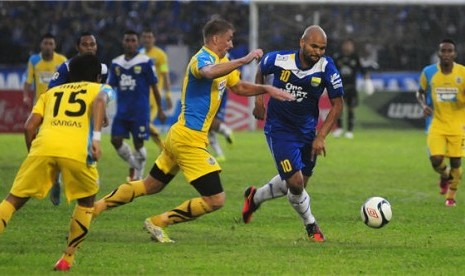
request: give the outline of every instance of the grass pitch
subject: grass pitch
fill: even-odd
[[[243,190],[250,185],[260,186],[268,181],[276,172],[262,132],[236,133],[236,143],[233,149],[224,148],[228,159],[223,165],[222,180],[227,196],[225,208],[192,222],[171,226],[168,231],[175,244],[159,244],[152,242],[142,227],[145,218],[176,206],[185,200],[198,195],[180,173],[161,194],[139,198],[132,203],[102,214],[92,225],[90,234],[78,253],[72,273],[78,275],[254,275],[352,275],[356,274],[377,275],[461,275],[465,269],[463,258],[465,243],[463,236],[465,227],[465,189],[460,187],[455,208],[445,207],[437,185],[438,176],[431,169],[427,158],[425,133],[417,130],[356,130],[354,140],[327,138],[327,156],[320,159],[307,189],[312,198],[312,209],[328,241],[320,245],[307,241],[302,222],[284,197],[264,203],[254,216],[250,224],[244,225],[241,220]],[[0,238],[0,275],[42,275],[52,273],[52,268],[65,246],[69,218],[73,207],[64,202],[58,207],[53,206],[48,199],[41,200],[31,199],[25,207],[16,213],[5,232]],[[8,192],[17,170],[26,154],[23,135],[0,135],[0,197],[4,197]],[[127,173],[127,167],[111,147],[108,136],[103,136],[104,154],[99,166],[101,185],[100,198],[123,182]],[[359,214],[361,204],[370,196],[382,196],[390,201],[393,211],[392,221],[382,229],[371,229],[364,225]],[[152,142],[148,142],[148,171],[158,151]]]

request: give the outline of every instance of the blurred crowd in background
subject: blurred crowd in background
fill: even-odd
[[[83,31],[90,31],[96,35],[99,46],[99,56],[105,64],[122,53],[121,42],[123,32],[128,28],[139,32],[148,27],[156,33],[158,46],[174,45],[187,45],[192,53],[202,45],[201,28],[212,15],[219,15],[233,23],[236,28],[235,46],[247,50],[249,29],[249,1],[40,1],[17,2],[9,1],[0,1],[0,65],[21,65],[26,63],[30,54],[38,52],[40,36],[48,31],[56,36],[58,46],[57,51],[69,57],[75,54],[74,44],[77,34]],[[327,31],[329,43],[327,51],[329,55],[334,53],[342,40],[349,37],[355,40],[365,66],[385,71],[400,71],[419,70],[425,65],[433,61],[437,45],[443,38],[451,38],[456,41],[459,55],[458,61],[463,62],[465,53],[465,6],[432,6],[410,5],[403,6],[357,5],[332,5],[267,3],[259,5],[259,46],[266,51],[278,49],[291,49],[298,48],[298,40],[304,28],[311,24],[319,24]]]

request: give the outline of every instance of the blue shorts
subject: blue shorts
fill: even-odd
[[[311,176],[313,172],[313,168],[315,167],[317,159],[315,155],[313,162],[311,159],[312,144],[313,140],[308,142],[296,141],[289,141],[282,138],[277,139],[276,136],[266,135],[266,138],[277,168],[281,178],[285,180],[289,178],[296,172],[300,170],[306,176]]]
[[[149,140],[149,121],[144,119],[145,120],[128,120],[120,119],[115,117],[112,124],[111,135],[114,136],[119,136],[128,139],[130,133],[134,139],[145,140]]]

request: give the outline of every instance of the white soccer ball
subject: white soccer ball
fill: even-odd
[[[380,228],[389,223],[392,217],[392,211],[390,203],[385,199],[381,197],[371,197],[362,205],[361,210],[361,217],[364,223],[368,226],[374,228]]]

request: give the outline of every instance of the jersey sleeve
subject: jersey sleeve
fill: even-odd
[[[32,84],[34,80],[34,70],[32,60],[32,58],[31,57],[28,61],[26,73],[26,77],[25,82],[28,84]]]
[[[343,96],[344,93],[342,80],[340,74],[335,65],[332,59],[328,59],[328,63],[326,66],[325,70],[324,79],[326,86],[329,98],[334,98],[338,97]]]
[[[112,63],[109,71],[108,72],[107,84],[114,88],[118,87],[118,82],[117,77],[115,71],[116,64]]]
[[[195,56],[193,61],[191,63],[190,69],[192,74],[197,78],[201,78],[200,71],[202,68],[207,66],[212,65],[215,63],[212,56],[202,53],[201,53],[196,56]]]
[[[110,85],[106,84],[102,84],[100,88],[100,93],[105,93],[107,96],[107,104],[114,100],[115,100],[116,96],[116,92],[115,92]]]
[[[420,89],[423,91],[427,91],[427,80],[425,72],[425,70],[423,70],[420,75],[419,84]]]
[[[160,51],[160,55],[158,60],[157,61],[159,70],[160,68],[160,73],[167,73],[169,72],[168,59],[166,52]]]
[[[42,93],[39,97],[36,103],[33,108],[31,113],[35,113],[40,115],[40,116],[44,117],[45,105],[45,101],[46,93]]]
[[[274,64],[275,58],[276,56],[274,52],[270,52],[272,53],[265,54],[265,55],[262,59],[259,66],[260,66],[260,70],[263,76],[264,75],[269,75]]]
[[[158,82],[157,74],[155,66],[150,58],[147,62],[146,64],[147,68],[146,73],[148,81],[149,84],[152,85],[159,83]]]
[[[48,88],[51,88],[68,82],[69,80],[69,74],[68,67],[66,63],[62,63],[54,74],[48,86]]]

